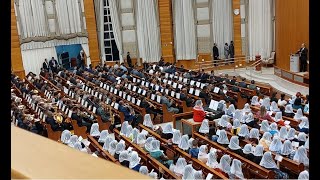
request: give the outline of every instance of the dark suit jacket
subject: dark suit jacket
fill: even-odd
[[[247,88],[247,84],[246,83],[242,81],[242,82],[239,83],[239,87],[246,88]]]
[[[125,119],[125,121],[129,121],[133,120],[133,117],[130,113],[129,109],[123,106],[119,105],[119,111],[124,113]]]
[[[49,67],[50,69],[49,64],[50,63],[46,64],[44,61],[43,63],[43,67],[42,65],[43,69],[45,69],[49,71]]]
[[[214,57],[219,57],[219,52],[217,47],[215,45],[213,48],[213,53]]]
[[[192,99],[187,97],[186,95],[181,93],[180,95],[180,99],[183,101],[187,101],[186,102],[187,107],[192,107]]]
[[[199,95],[200,98],[204,98],[207,105],[209,105],[211,100],[208,94],[209,93],[207,93],[203,91],[201,91]]]
[[[301,53],[300,59],[303,60],[307,61],[305,60],[307,60],[308,49],[306,48],[305,47],[302,51],[302,47],[297,53]]]
[[[53,131],[63,131],[63,127],[59,127],[58,123],[56,123],[54,119],[49,117],[46,118],[46,123],[50,124]]]
[[[235,55],[234,54],[234,46],[235,45],[231,44],[229,46],[229,51],[231,56]]]
[[[49,65],[52,69],[53,65],[53,61],[55,62],[56,66],[57,69],[58,64],[57,60],[53,59],[55,60],[50,59],[52,60],[49,61]]]

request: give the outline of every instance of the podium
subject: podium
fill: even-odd
[[[291,54],[290,57],[290,71],[293,72],[300,72],[299,61],[299,55],[295,54]]]

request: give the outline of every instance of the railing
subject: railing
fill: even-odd
[[[259,60],[250,65],[246,67],[246,69],[247,71],[249,67],[250,73],[250,77],[252,80],[252,70],[256,69],[257,66],[260,66],[261,67],[262,60]],[[260,70],[261,74],[262,72],[262,67]]]

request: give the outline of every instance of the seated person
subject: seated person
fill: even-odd
[[[216,150],[212,151],[210,151],[208,155],[208,159],[206,165],[210,167],[210,168],[214,168],[215,169],[219,168],[219,163],[217,161],[217,157]]]
[[[295,153],[295,150],[294,152],[292,144],[290,140],[285,140],[285,142],[284,142],[282,147],[280,153],[283,157],[286,157],[290,159],[293,159],[293,157]]]
[[[253,96],[251,100],[251,105],[256,106],[260,106],[259,99],[259,97],[257,96]]]
[[[260,133],[258,129],[254,128],[253,127],[250,131],[249,136],[249,141],[255,144],[258,144],[259,142],[259,137]]]
[[[227,136],[226,131],[222,129],[222,130],[217,131],[217,135],[219,136],[217,140],[217,144],[218,143],[225,147],[228,147],[229,143],[229,140]]]
[[[121,100],[119,103],[119,111],[124,113],[125,119],[123,120],[130,122],[132,123],[130,124],[136,124],[136,120],[134,111],[131,107],[130,108],[128,104],[126,104]]]
[[[253,152],[254,157],[252,161],[256,163],[257,164],[259,164],[261,160],[263,155],[264,147],[261,145],[257,145],[254,150],[254,154]]]
[[[265,132],[262,137],[259,141],[259,145],[262,145],[264,149],[269,149],[269,147],[271,143],[271,139],[272,135],[271,136],[270,132]]]
[[[220,160],[218,172],[219,172],[226,176],[227,177],[229,177],[231,166],[230,167],[231,160],[230,156],[226,154],[222,156]]]
[[[178,146],[179,148],[187,152],[188,149],[189,151],[190,146],[188,140],[189,142],[189,136],[186,134],[182,136],[181,139],[181,140]]]
[[[274,136],[272,141],[269,147],[269,150],[278,154],[280,154],[282,146],[282,143],[279,137],[278,136]]]
[[[193,109],[193,120],[196,122],[201,122],[205,119],[206,115],[206,113],[203,108],[203,105],[201,100],[197,100]],[[208,114],[213,114],[210,112],[208,112]]]
[[[270,121],[271,121],[272,123],[273,119],[269,114],[270,113],[267,113],[266,107],[262,105],[260,108],[260,109],[256,114],[257,118]]]
[[[136,151],[135,151],[131,152],[131,154],[129,160],[129,168],[135,171],[139,172],[139,170],[141,166],[140,161],[141,159]],[[119,158],[120,160],[120,157]]]
[[[125,151],[126,145],[125,147],[125,142],[120,140],[120,141],[116,146],[115,155],[114,153],[114,158],[119,161],[120,153],[124,151]]]
[[[298,130],[299,132],[303,132],[307,134],[309,134],[309,121],[307,117],[303,116],[302,118],[301,116],[301,121],[298,126]]]
[[[304,108],[303,112],[304,110],[304,113],[309,113],[309,95],[306,95],[306,99]]]
[[[239,138],[239,139],[244,140],[242,139],[247,139],[248,138],[250,133],[249,134],[248,126],[246,124],[242,124],[240,127],[240,130],[238,134]]]
[[[277,92],[273,92],[270,98],[270,101],[273,102],[273,101],[277,103],[278,101],[277,96],[276,98]]]
[[[300,121],[303,116],[303,113],[301,108],[299,108],[295,114],[293,118],[294,119],[299,121],[299,119]]]
[[[241,147],[239,145],[239,137],[237,136],[232,136],[230,140],[230,142],[228,146],[228,149],[229,147],[230,151],[235,152],[235,153],[241,155],[239,156],[243,156],[243,153]]]
[[[293,118],[295,114],[293,111],[292,105],[291,104],[287,104],[285,107],[285,111],[282,113],[283,115],[288,117]]]
[[[298,138],[295,138],[291,141],[299,142],[299,146],[300,146],[304,145],[307,139],[307,135],[303,132],[300,132],[297,137]]]
[[[276,123],[274,122],[270,124],[270,130],[269,131],[272,136],[277,133],[279,134],[278,127]]]
[[[171,123],[169,123],[165,125],[162,132],[161,137],[168,140],[173,138],[173,128]]]
[[[167,106],[168,112],[171,112],[175,114],[179,113],[179,109],[174,107],[173,106],[174,101],[172,98],[170,102],[166,96],[165,92],[166,91],[162,92],[162,96],[161,93],[157,92],[157,95],[161,95],[161,104],[165,104]]]
[[[249,113],[246,119],[245,120],[245,124],[249,126],[254,128],[255,127],[259,127],[256,121],[255,121],[253,113]]]
[[[277,102],[279,107],[280,106],[286,106],[287,102],[285,99],[285,94],[281,94],[281,96],[279,100]]]
[[[235,135],[237,135],[239,133],[241,124],[240,125],[240,121],[238,119],[234,119],[233,122],[233,124],[231,132],[232,133]]]
[[[145,114],[144,118],[143,125],[149,128],[153,129],[153,122],[152,122],[150,114]]]
[[[272,153],[269,151],[264,153],[260,163],[258,164],[261,166],[269,170],[270,170],[274,171],[276,175],[275,174],[275,179],[287,179],[289,178],[288,174],[280,170],[279,165],[279,160],[276,164],[272,156]]]
[[[199,151],[197,159],[204,163],[207,163],[208,157],[208,149],[206,145],[201,145],[199,149]]]
[[[164,154],[162,150],[160,150],[160,141],[158,140],[152,140],[151,144],[152,148],[150,152],[150,155],[168,168],[169,168],[172,163],[173,165],[173,160],[168,159],[168,157]]]
[[[244,176],[242,170],[242,163],[241,161],[237,159],[233,159],[232,164],[230,170],[229,179],[244,179]]]
[[[282,112],[277,112],[275,115],[275,117],[273,119],[277,124],[281,126],[285,126],[284,121],[282,117]]]
[[[276,101],[273,101],[271,102],[270,111],[275,112],[279,112],[280,110],[278,107],[278,103],[277,105]]]
[[[183,175],[183,171],[185,167],[187,164],[186,160],[184,160],[186,159],[181,157],[179,158],[178,159],[175,166],[174,165],[173,172],[179,177],[181,177]]]
[[[302,103],[303,101],[301,97],[302,95],[299,91],[296,95],[296,99],[294,101],[293,106],[292,104],[293,109],[299,109],[299,108],[303,109]]]
[[[309,165],[309,159],[307,155],[307,151],[305,147],[304,146],[300,146],[296,152],[293,158],[293,160],[299,163],[303,163],[305,167],[307,167],[308,169]]]
[[[298,180],[304,180],[309,179],[309,172],[306,170],[305,170],[301,172],[300,173],[298,177]]]

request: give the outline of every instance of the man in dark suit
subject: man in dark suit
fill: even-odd
[[[208,104],[209,106],[211,99],[211,98],[209,94],[207,86],[204,86],[202,90],[199,94],[200,99],[201,98],[204,98],[207,106]]]
[[[231,41],[229,46],[229,50],[230,58],[234,58],[234,44],[233,41]],[[234,62],[234,59],[233,60],[230,62]]]
[[[213,52],[214,59],[214,63],[217,63],[217,61],[219,57],[219,51],[216,45],[216,43],[214,43]],[[217,66],[217,64],[216,64],[213,66]]]
[[[306,72],[307,70],[307,59],[308,49],[306,48],[304,43],[303,42],[299,51],[298,49],[297,55],[299,52],[300,58],[300,72]]]
[[[42,65],[43,69],[44,69],[49,72],[50,68],[49,64],[46,58],[44,62],[43,63],[43,67]]]
[[[242,79],[242,80],[239,84],[238,86],[243,88],[247,88],[247,85],[245,81],[247,79],[243,78]]]
[[[58,63],[57,60],[53,59],[55,58],[53,56],[52,58],[49,62],[49,65],[52,71],[57,73],[58,72],[58,68],[57,70],[58,67]]]
[[[130,52],[127,52],[127,62],[129,67],[132,67],[132,61],[130,56]]]
[[[64,129],[62,124],[58,124],[53,117],[53,116],[52,112],[49,112],[45,120],[47,124],[50,124],[52,130],[55,131],[63,131]]]

